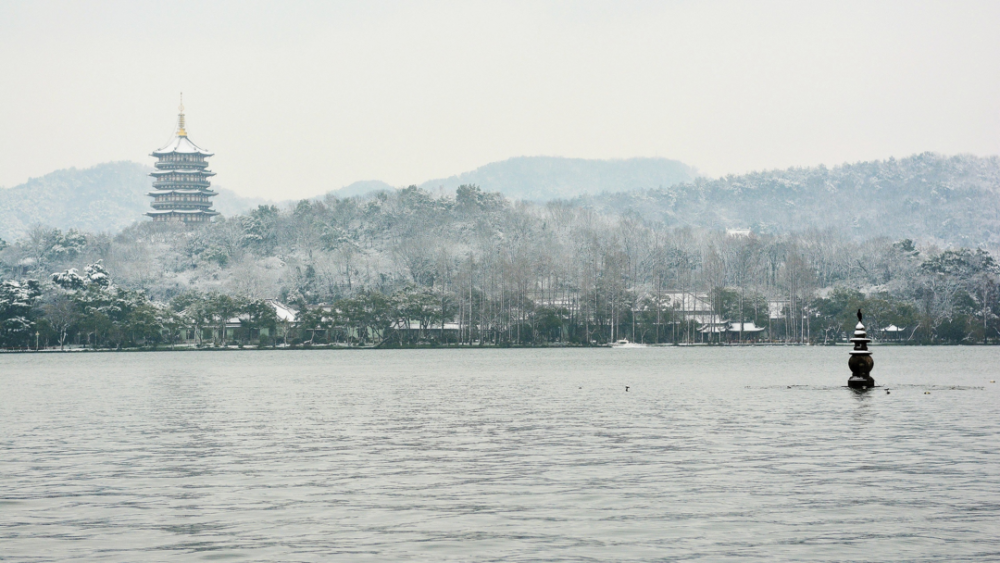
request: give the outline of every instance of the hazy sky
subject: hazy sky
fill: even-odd
[[[596,158],[655,156],[678,159],[712,176],[755,170],[904,156],[918,152],[998,154],[1000,145],[1000,2],[511,2],[89,2],[0,2],[0,185],[9,187],[60,168],[85,167],[116,159],[152,163],[149,153],[168,141],[175,128],[178,92],[184,91],[190,138],[218,155],[212,161],[217,184],[244,194],[279,199],[313,195],[363,179],[381,179],[398,186],[450,175],[513,156],[544,155]]]

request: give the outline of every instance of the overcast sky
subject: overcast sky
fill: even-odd
[[[403,185],[451,175],[512,156],[545,155],[592,158],[663,157],[678,159],[711,176],[765,169],[899,157],[921,152],[1000,154],[1000,2],[510,2],[109,2],[0,2],[0,186],[10,187],[54,170],[122,159],[151,163],[150,152],[168,141],[176,127],[178,93],[184,91],[190,139],[214,153],[215,183],[243,194],[278,199],[311,196],[366,178]]]

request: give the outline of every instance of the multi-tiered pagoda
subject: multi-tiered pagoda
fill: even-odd
[[[207,158],[214,155],[197,146],[188,138],[185,127],[184,102],[180,102],[179,125],[175,136],[167,145],[151,154],[159,160],[155,164],[156,170],[150,174],[154,178],[153,185],[154,190],[148,194],[154,198],[152,204],[153,211],[146,214],[156,221],[178,221],[186,223],[202,223],[207,222],[218,213],[212,210],[210,198],[217,194],[211,190],[209,178],[216,174],[207,169]]]

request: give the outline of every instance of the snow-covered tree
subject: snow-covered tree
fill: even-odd
[[[85,289],[89,280],[79,275],[75,268],[71,268],[63,272],[53,273],[50,278],[53,283],[63,289],[69,291],[73,291]]]
[[[35,323],[33,317],[33,308],[42,291],[38,282],[34,280],[29,280],[22,283],[14,281],[6,281],[0,282],[0,347],[9,348],[21,348],[30,346],[35,330]]]

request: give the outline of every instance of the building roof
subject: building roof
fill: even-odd
[[[726,321],[721,323],[710,323],[705,325],[698,329],[698,332],[705,334],[713,334],[729,332],[736,333],[741,333],[740,323],[736,322]],[[767,327],[758,327],[752,322],[743,323],[742,333],[758,333],[764,331]]]
[[[172,214],[173,213],[187,215],[196,215],[200,214],[209,215],[218,215],[218,212],[201,209],[195,209],[191,210],[187,209],[172,209],[168,210],[153,210],[146,213],[147,216]]]
[[[146,194],[150,196],[161,195],[172,193],[181,194],[197,194],[209,196],[217,195],[217,193],[209,189],[175,189],[166,188],[157,190]]]
[[[205,176],[214,176],[216,173],[206,169],[156,169],[148,175],[155,177],[170,174],[183,174]]]
[[[286,305],[274,299],[267,299],[265,300],[275,311],[279,320],[279,321],[288,322],[295,322],[297,317],[297,311]]]
[[[410,319],[401,323],[397,328],[399,330],[416,331],[420,329],[422,323],[417,319]],[[446,330],[460,330],[460,325],[456,322],[445,322],[443,328]],[[443,327],[439,321],[426,326],[425,329],[429,331],[439,330]]]
[[[160,156],[174,153],[185,154],[200,154],[207,157],[214,156],[210,152],[197,146],[185,135],[177,135],[166,145],[150,154],[153,156]]]
[[[661,296],[669,299],[669,306],[676,308],[680,312],[696,312],[711,313],[711,307],[707,293],[703,292],[691,292],[671,290],[662,292]]]
[[[281,303],[275,299],[268,298],[264,300],[270,307],[274,309],[279,321],[292,323],[296,322],[298,312],[287,305]],[[232,317],[227,320],[227,328],[237,328],[242,325],[242,321],[249,318],[245,314],[238,317]]]

